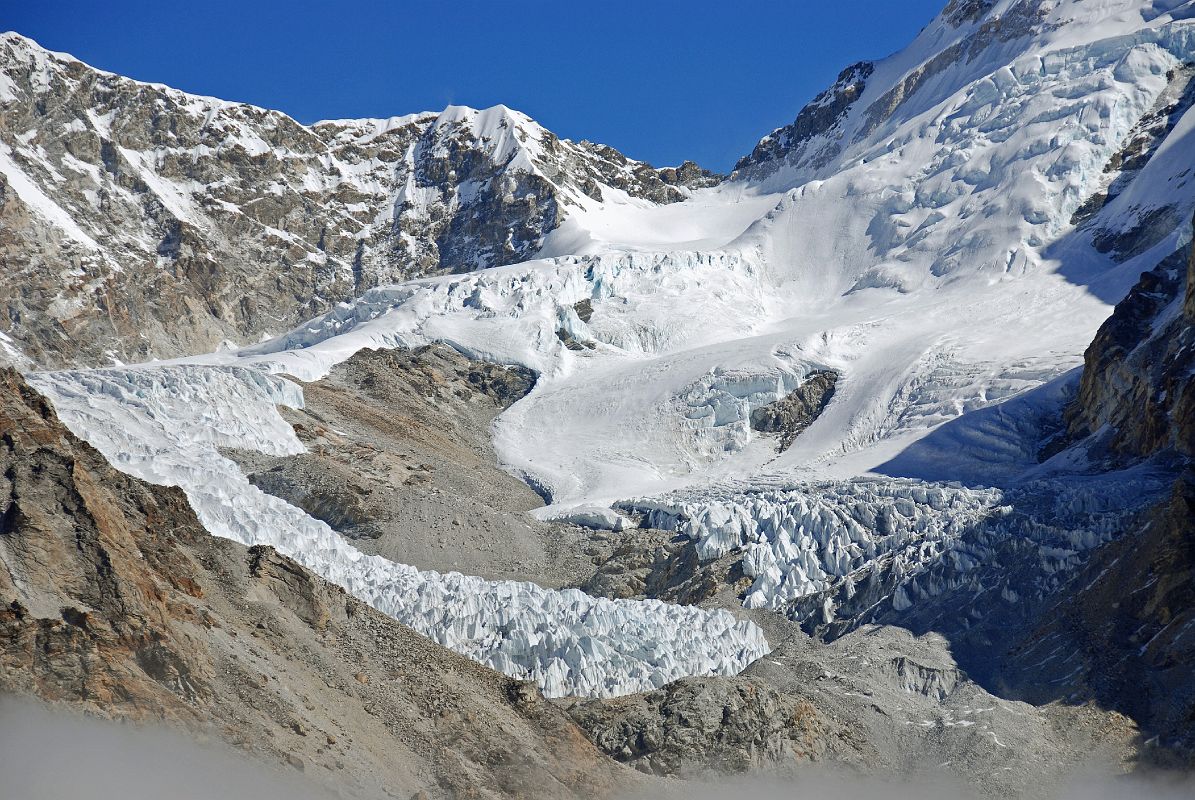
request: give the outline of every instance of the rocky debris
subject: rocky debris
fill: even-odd
[[[675,533],[644,528],[617,533],[610,537],[612,547],[603,554],[597,571],[578,587],[589,594],[602,597],[630,599],[658,599],[685,604],[698,604],[713,597],[727,586],[735,586],[742,577],[741,566],[736,559],[721,559],[703,563],[698,557],[695,544],[688,538]]]
[[[569,713],[596,745],[619,761],[649,774],[691,777],[712,772],[732,774],[774,769],[817,758],[826,751],[824,723],[809,702],[781,694],[759,679],[746,678],[679,680],[657,691],[600,702],[581,702],[570,705]]]
[[[759,432],[779,434],[778,450],[782,452],[790,447],[794,440],[817,419],[833,397],[838,377],[837,371],[814,371],[795,389],[782,399],[753,410],[750,416],[751,428]]]
[[[106,73],[8,32],[0,44],[0,258],[6,266],[0,278],[0,330],[41,367],[106,364],[212,351],[228,340],[245,343],[276,334],[372,287],[430,273],[460,272],[526,260],[579,203],[602,199],[604,187],[658,203],[675,202],[718,178],[691,165],[658,170],[601,145],[560,140],[525,116],[502,106],[483,111],[461,108],[380,120],[343,120],[303,126],[280,112],[206,98]]]
[[[915,635],[899,627],[866,626],[831,643],[821,643],[790,634],[787,643],[781,625],[761,619],[772,642],[784,642],[741,674],[787,696],[801,698],[817,709],[827,750],[821,757],[826,761],[888,776],[922,770],[960,780],[981,797],[1053,798],[1078,769],[1089,769],[1094,762],[1110,775],[1129,771],[1135,752],[1136,729],[1125,716],[1093,706],[1053,704],[1038,707],[992,694],[964,674],[952,656],[950,641],[938,634]]]
[[[435,345],[409,350],[364,350],[352,356],[320,381],[304,384],[304,409],[281,409],[307,450],[298,456],[274,457],[255,452],[229,452],[256,486],[324,521],[364,551],[423,568],[551,584],[577,582],[594,568],[583,548],[593,534],[576,527],[541,523],[525,512],[542,505],[542,499],[523,482],[499,468],[491,440],[491,424],[498,413],[529,392],[537,377],[528,369],[474,361],[445,346]]]
[[[493,414],[505,409],[529,393],[537,381],[536,373],[526,367],[502,365],[470,359],[445,345],[435,344],[408,350],[364,350],[332,370],[332,375],[344,381],[352,380],[367,396],[380,401],[394,401],[405,395],[440,404],[454,402],[488,405]]]
[[[309,779],[348,797],[407,796],[423,791],[430,798],[595,797],[628,785],[629,774],[596,749],[563,712],[535,691],[444,649],[364,605],[266,547],[247,548],[206,534],[179,489],[149,485],[113,470],[98,453],[65,430],[46,401],[9,369],[0,375],[0,689],[117,720],[163,720],[197,736],[214,736],[277,764],[291,764]]]

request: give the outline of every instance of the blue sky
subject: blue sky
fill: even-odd
[[[792,120],[800,108],[851,62],[888,55],[910,41],[947,0],[758,1],[708,0],[592,0],[585,2],[526,0],[397,0],[393,2],[311,2],[307,0],[157,0],[0,0],[0,29],[12,29],[104,69],[198,93],[280,109],[305,123],[325,118],[395,115],[459,104],[481,107],[502,103],[525,112],[561,136],[602,142],[661,166],[691,158],[712,169],[726,170],[765,133]]]

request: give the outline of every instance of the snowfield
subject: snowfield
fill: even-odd
[[[611,193],[604,204],[589,203],[549,236],[538,261],[381,287],[270,342],[175,363],[36,376],[68,425],[132,475],[183,487],[211,532],[247,543],[267,543],[439,642],[509,674],[537,680],[548,694],[608,695],[642,690],[686,674],[733,674],[769,649],[759,629],[728,614],[650,602],[614,602],[530,586],[423,572],[360,554],[324,524],[257,490],[216,447],[240,447],[287,455],[301,447],[273,406],[302,404],[299,389],[276,374],[315,380],[360,349],[444,342],[475,358],[532,367],[543,376],[532,393],[498,418],[493,436],[504,467],[544,488],[553,501],[538,514],[618,530],[630,515],[693,537],[703,558],[743,552],[748,606],[777,608],[845,581],[880,559],[903,558],[912,581],[918,564],[963,556],[952,545],[966,528],[1011,514],[1020,484],[1073,470],[1073,462],[1037,465],[1035,416],[1058,406],[1094,332],[1137,275],[1190,240],[1193,114],[1181,107],[1138,173],[1123,176],[1116,194],[1081,222],[1074,214],[1119,176],[1107,167],[1145,117],[1183,93],[1195,53],[1188,3],[1096,0],[1023,4],[1001,0],[984,16],[956,27],[940,16],[908,48],[876,65],[862,94],[825,133],[682,203],[661,207]],[[830,406],[785,452],[749,426],[751,411],[788,395],[809,373],[827,368],[841,375]],[[1048,529],[1049,569],[1064,569],[1112,528],[1110,521],[1088,538],[1065,526]],[[1078,490],[1066,495],[1070,512],[1096,501]],[[919,592],[897,587],[894,604],[914,603]],[[1149,493],[1118,496],[1128,509]],[[576,306],[584,300],[593,307],[586,322]],[[583,347],[566,349],[560,331]]]

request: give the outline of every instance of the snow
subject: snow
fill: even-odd
[[[19,198],[37,214],[60,229],[69,237],[93,250],[100,250],[99,245],[78,226],[68,212],[43,193],[39,187],[26,175],[13,159],[13,150],[7,145],[0,142],[0,172]]]
[[[621,531],[636,527],[629,518],[608,507],[596,505],[581,505],[549,517],[550,521],[576,525],[597,530]]]
[[[360,349],[445,342],[472,357],[533,368],[541,374],[535,389],[496,420],[493,440],[504,467],[541,487],[551,500],[539,516],[619,531],[630,514],[691,537],[703,558],[737,555],[753,582],[746,605],[779,609],[880,564],[898,563],[909,577],[892,592],[892,607],[906,610],[940,588],[917,577],[946,558],[971,569],[993,552],[963,542],[973,526],[1030,540],[1050,574],[1072,568],[1158,487],[1148,476],[1103,483],[1073,476],[1081,458],[1037,464],[1038,417],[1057,408],[1099,324],[1138,275],[1191,236],[1180,224],[1143,252],[1119,260],[1093,247],[1094,231],[1120,231],[1159,208],[1189,220],[1195,203],[1188,181],[1195,113],[1186,113],[1137,179],[1081,229],[1070,218],[1084,200],[1108,184],[1104,169],[1139,119],[1171,91],[1171,72],[1195,58],[1195,23],[1142,13],[1139,0],[1046,3],[1039,31],[1017,28],[1017,6],[1000,0],[985,19],[956,29],[937,19],[905,50],[877,64],[863,94],[840,121],[842,152],[823,165],[793,159],[661,208],[604,187],[602,204],[577,193],[569,220],[547,238],[538,259],[516,265],[379,287],[271,341],[151,368],[51,374],[37,378],[69,426],[134,475],[183,486],[210,531],[246,542],[267,542],[418,630],[503,672],[537,680],[549,693],[612,694],[648,688],[679,674],[731,673],[768,650],[759,629],[720,613],[649,603],[608,603],[572,593],[423,572],[362,555],[322,524],[253,488],[216,447],[235,446],[286,454],[299,446],[272,406],[302,402],[297,389],[274,375],[316,380]],[[499,160],[526,171],[540,168],[542,128],[501,105],[484,111],[453,107],[436,116],[332,123],[347,137],[372,137],[414,121],[445,133],[464,128]],[[785,396],[812,370],[839,372],[833,402],[787,451],[749,427],[750,410]],[[399,197],[420,209],[436,199],[411,184]],[[891,115],[868,114],[875,102],[903,97]],[[569,351],[556,333],[563,329],[584,348]],[[583,300],[593,307],[587,322],[574,307]],[[955,58],[935,58],[957,44]]]
[[[676,250],[716,250],[729,243],[776,204],[780,195],[760,192],[749,186],[732,184],[695,191],[687,202],[659,205],[629,197],[615,189],[603,188],[604,203],[589,205],[574,213],[546,238],[540,255],[545,257],[588,253],[597,254],[612,246],[643,251]]]
[[[4,332],[0,331],[0,365],[6,364],[19,368],[26,368],[31,366],[31,362],[23,353],[17,344]]]
[[[154,159],[153,154],[135,151],[119,146],[118,151],[130,164],[140,178],[168,211],[179,221],[197,227],[203,227],[202,218],[189,191],[177,182],[161,177],[153,165]],[[195,189],[201,188],[200,184],[192,182]]]

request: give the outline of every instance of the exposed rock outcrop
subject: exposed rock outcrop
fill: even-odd
[[[1102,326],[1085,354],[1084,370],[1076,401],[1067,409],[1068,431],[1072,440],[1101,433],[1113,455],[1122,458],[1144,458],[1170,450],[1188,459],[1195,455],[1195,336],[1195,308],[1191,287],[1195,279],[1195,255],[1182,250],[1145,274]]]
[[[842,71],[832,86],[822,92],[801,110],[792,124],[777,129],[762,139],[749,154],[738,161],[734,169],[735,175],[759,175],[783,162],[815,169],[823,166],[840,153],[842,145],[840,124],[847,112],[862,94],[874,69],[872,62],[859,62]]]
[[[742,578],[742,571],[737,559],[723,559],[702,563],[693,542],[672,532],[647,529],[636,529],[615,534],[611,550],[604,554],[596,572],[581,585],[582,590],[597,596],[616,598],[652,598],[687,604],[700,603],[718,594],[725,586],[734,584]]]
[[[576,703],[569,708],[569,713],[603,751],[643,772],[660,775],[691,776],[709,772],[736,773],[788,766],[820,756],[826,748],[824,723],[809,702],[781,694],[759,679],[738,678],[715,682],[699,679],[683,679],[654,692],[599,702]]]
[[[810,373],[802,383],[784,398],[753,410],[750,416],[751,429],[761,432],[779,434],[779,452],[788,449],[798,436],[814,422],[833,398],[838,378],[838,372],[825,370]]]

